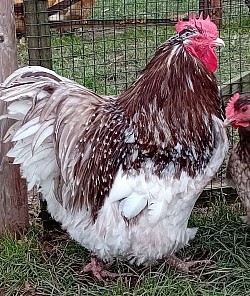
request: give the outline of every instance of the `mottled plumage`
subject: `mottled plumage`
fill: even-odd
[[[239,141],[235,145],[232,150],[228,161],[227,170],[227,178],[232,181],[242,202],[246,209],[247,216],[243,218],[246,223],[250,224],[250,95],[241,95],[235,94],[233,98],[230,100],[226,109],[226,122],[231,124],[234,128],[238,128],[239,136]]]
[[[212,33],[203,26],[201,17],[196,25],[192,18],[185,24],[181,22],[181,30],[177,29],[178,33],[159,48],[138,79],[122,94],[117,98],[99,96],[91,91],[46,69],[39,67],[25,67],[14,72],[4,83],[1,88],[1,99],[10,103],[8,116],[18,120],[6,137],[16,143],[8,155],[15,158],[15,163],[20,164],[23,175],[28,181],[30,190],[34,185],[39,186],[53,217],[80,243],[104,260],[111,260],[115,257],[122,258],[139,264],[153,261],[172,254],[185,245],[194,237],[196,230],[187,228],[188,220],[194,205],[199,195],[221,165],[227,150],[227,137],[223,126],[221,104],[216,80],[212,70],[217,63],[214,47],[224,43],[218,37],[217,29]],[[211,23],[208,18],[203,24]]]

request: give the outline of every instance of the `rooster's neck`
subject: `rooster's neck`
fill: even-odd
[[[243,148],[247,153],[248,151],[249,157],[250,155],[250,128],[247,128],[239,127],[239,139],[240,137],[239,143],[242,148],[243,146]]]
[[[123,111],[129,125],[127,142],[131,148],[131,156],[137,151],[138,159],[151,158],[158,162],[162,162],[163,158],[167,163],[176,157],[173,155],[178,155],[178,161],[175,160],[179,173],[185,166],[191,176],[198,167],[202,168],[209,160],[215,144],[214,139],[213,122],[213,118],[223,118],[219,94],[216,79],[212,72],[207,69],[201,61],[191,55],[186,51],[181,43],[174,43],[169,41],[157,50],[155,55],[148,64],[139,78],[117,99],[117,103]],[[164,168],[165,162],[162,163]]]
[[[198,59],[194,57],[186,51],[182,43],[170,40],[161,46],[156,52],[154,56],[147,65],[140,76],[118,99],[118,104],[122,106],[126,114],[132,116],[140,110],[146,110],[147,113],[153,111],[157,112],[160,110],[170,110],[177,115],[186,112],[191,112],[197,108],[204,110],[208,113],[214,114],[220,116],[219,112],[221,102],[218,96],[218,90],[216,78],[213,73],[209,71],[203,63]]]
[[[155,129],[163,129],[165,122],[172,134],[176,134],[178,139],[184,127],[191,132],[193,131],[206,141],[206,137],[211,131],[207,132],[213,115],[222,119],[221,101],[219,95],[216,78],[213,73],[208,70],[203,63],[196,58],[190,55],[185,49],[182,43],[174,43],[170,40],[157,50],[155,55],[147,65],[139,78],[118,98],[117,103],[124,111],[126,117],[132,124],[143,123],[145,127],[151,126],[153,131]],[[190,141],[194,138],[190,134]],[[144,129],[143,133],[148,133]]]
[[[241,127],[240,126],[238,130],[239,132],[239,141],[236,145],[235,152],[239,157],[241,162],[245,163],[246,164],[250,164],[250,130],[246,128]]]

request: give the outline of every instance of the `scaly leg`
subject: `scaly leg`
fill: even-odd
[[[170,255],[170,256],[166,258],[166,264],[180,271],[186,273],[188,273],[193,272],[189,269],[200,265],[206,265],[211,263],[210,260],[200,260],[188,261],[184,261],[178,258],[174,255]]]
[[[110,272],[105,269],[105,266],[102,261],[97,258],[94,256],[91,257],[91,262],[84,267],[82,271],[84,273],[91,273],[97,280],[106,283],[105,278],[115,278],[120,276],[123,274],[114,273]]]

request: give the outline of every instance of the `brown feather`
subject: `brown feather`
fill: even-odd
[[[242,202],[246,208],[249,222],[250,222],[250,130],[243,128],[239,128],[239,133],[240,139],[238,143],[233,148],[229,158],[227,169],[227,178],[232,179],[233,183]]]

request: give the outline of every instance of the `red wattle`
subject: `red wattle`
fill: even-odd
[[[207,68],[209,70],[214,73],[217,70],[218,66],[218,61],[215,49],[208,46],[202,48],[199,46],[186,46],[186,50],[193,56],[197,58],[203,62],[203,63]]]

